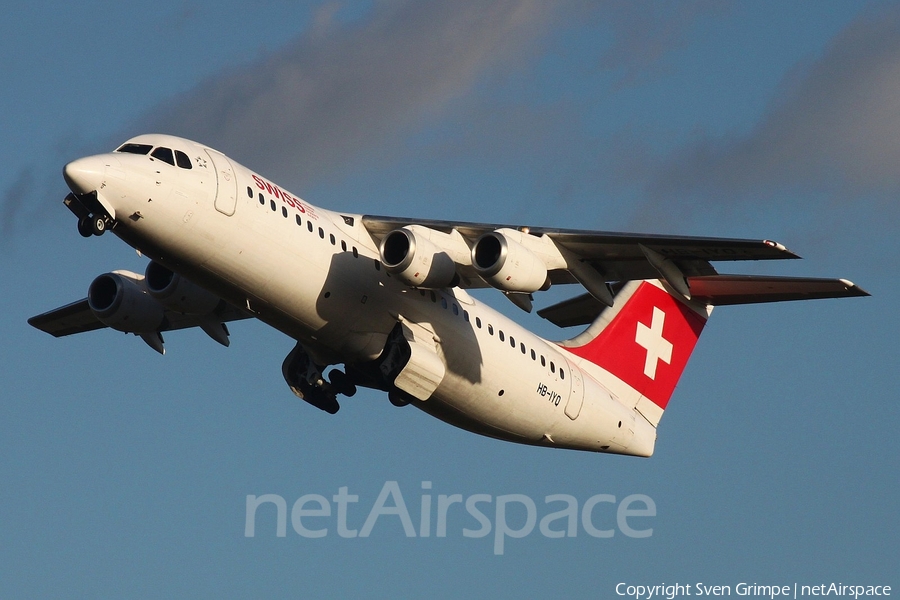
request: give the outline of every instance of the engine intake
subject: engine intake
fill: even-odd
[[[472,247],[472,264],[479,276],[492,286],[503,291],[528,293],[549,288],[548,269],[541,259],[522,245],[499,232],[495,231],[481,235]]]
[[[185,314],[200,315],[206,315],[212,313],[220,303],[220,298],[160,264],[155,262],[149,262],[145,272],[145,281],[147,290],[151,296],[171,310]]]
[[[88,291],[88,305],[96,317],[104,324],[113,329],[129,333],[147,333],[159,331],[164,318],[164,307],[147,293],[142,276],[128,271],[116,271],[98,276],[91,284]]]
[[[424,236],[408,228],[401,228],[390,232],[382,240],[380,247],[380,258],[386,270],[408,285],[420,288],[437,288],[452,287],[458,283],[458,277],[454,261],[447,253]]]

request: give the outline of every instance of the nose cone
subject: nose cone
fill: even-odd
[[[65,165],[63,172],[64,178],[69,188],[76,194],[84,194],[99,190],[105,178],[106,163],[102,156],[90,156],[73,161]]]

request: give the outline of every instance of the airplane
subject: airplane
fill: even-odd
[[[296,343],[281,365],[284,378],[293,394],[329,414],[339,411],[338,396],[353,396],[359,386],[384,391],[394,406],[412,405],[452,425],[482,435],[522,444],[646,457],[653,455],[660,419],[714,306],[807,299],[869,296],[848,280],[719,274],[711,262],[800,258],[774,241],[587,231],[348,214],[315,206],[206,145],[169,135],[150,134],[134,137],[110,153],[85,157],[66,164],[62,173],[70,190],[63,203],[77,216],[79,233],[86,238],[110,231],[150,260],[143,274],[119,270],[97,276],[89,286],[86,298],[28,319],[32,326],[58,337],[105,328],[133,334],[164,354],[163,332],[198,326],[221,345],[229,346],[228,322],[254,317],[284,333]],[[523,311],[533,311],[533,294],[564,283],[582,286],[584,293],[538,311],[538,315],[561,327],[586,326],[583,332],[559,343],[544,339],[467,293],[472,288],[496,288]]]

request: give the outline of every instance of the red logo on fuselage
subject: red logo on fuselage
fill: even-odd
[[[317,218],[314,210],[299,199],[294,197],[290,194],[264,179],[256,174],[252,174],[252,177],[256,183],[257,187],[262,191],[264,191],[285,203],[301,213],[305,213],[312,218]]]

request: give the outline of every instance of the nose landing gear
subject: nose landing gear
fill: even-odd
[[[107,217],[100,215],[88,215],[79,219],[77,227],[79,234],[86,238],[93,235],[100,236],[108,229],[109,225]]]
[[[77,228],[80,235],[87,238],[93,235],[100,236],[112,225],[112,220],[105,214],[101,204],[96,200],[96,193],[77,195],[71,193],[66,196],[63,202],[75,215],[78,220]]]

